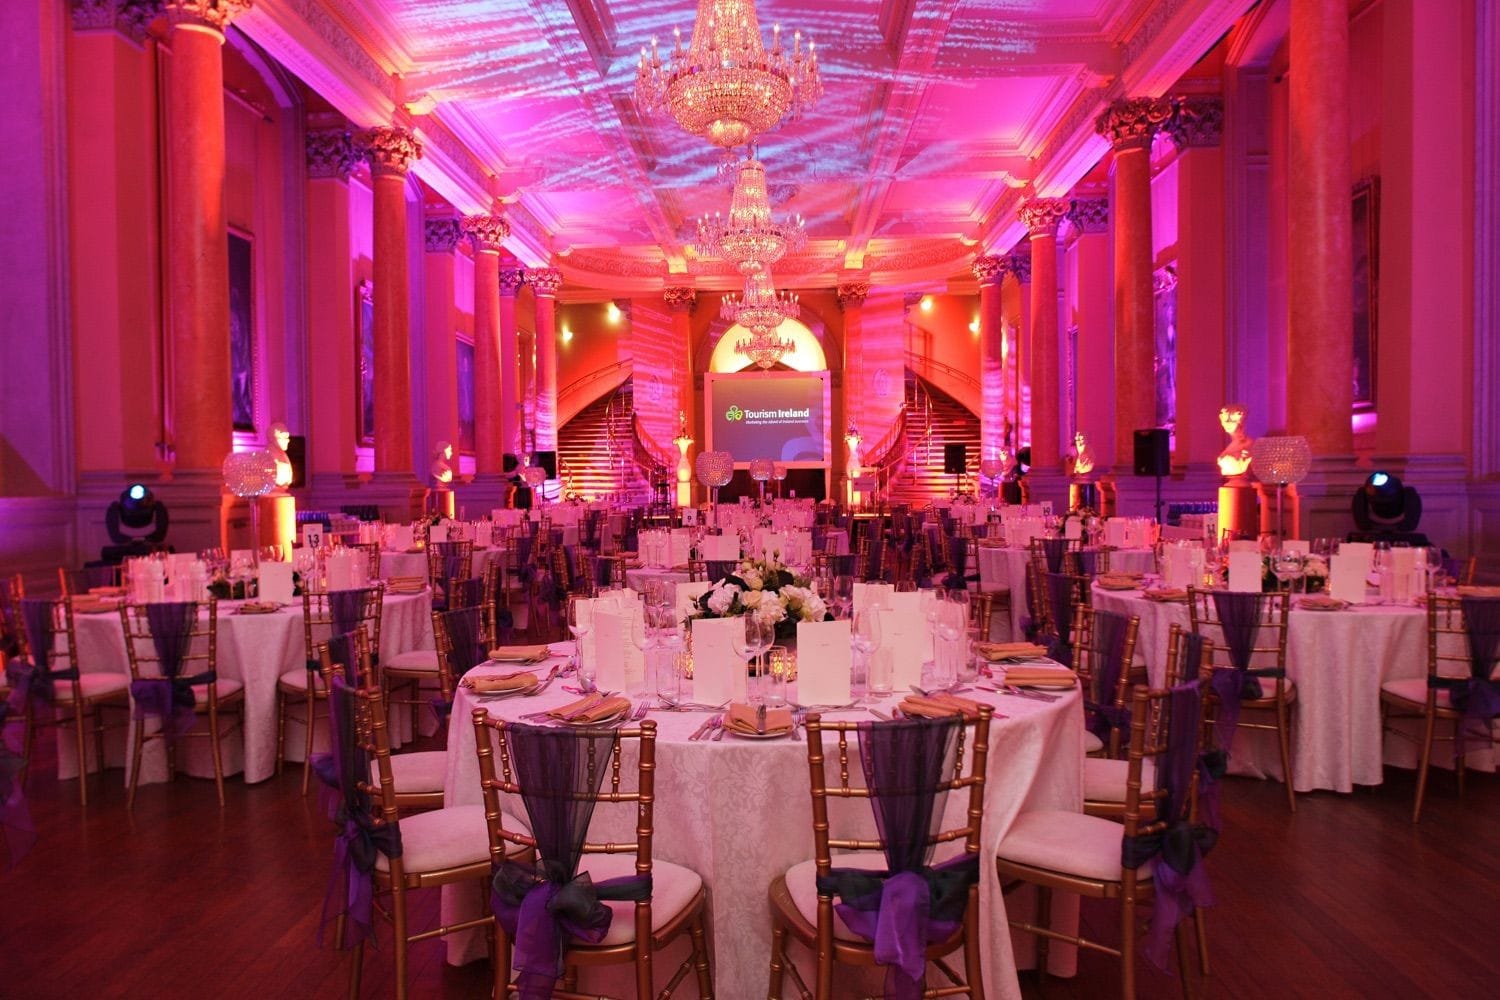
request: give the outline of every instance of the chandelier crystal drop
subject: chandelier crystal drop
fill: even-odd
[[[765,50],[753,0],[700,0],[690,42],[684,50],[680,32],[674,28],[674,47],[664,62],[653,39],[649,49],[641,49],[635,91],[636,102],[646,114],[668,113],[684,130],[726,150],[747,144],[791,115],[817,103],[823,91],[814,45],[810,40],[804,50],[800,31],[795,33],[790,52],[783,46],[779,24],[773,28],[771,51]]]
[[[779,223],[772,217],[764,164],[749,157],[738,164],[728,219],[718,214],[700,219],[698,225],[698,246],[701,253],[731,261],[742,274],[748,275],[765,270],[789,252],[797,252],[807,243],[804,222],[800,215]]]
[[[760,369],[766,370],[781,362],[786,355],[795,349],[795,345],[792,341],[781,338],[775,331],[762,328],[753,328],[749,336],[741,339],[736,346],[736,352],[748,358]]]
[[[775,332],[784,320],[800,316],[800,306],[797,294],[776,291],[769,271],[760,271],[747,276],[743,292],[740,296],[726,295],[721,303],[721,316],[727,320],[753,330],[762,329]]]

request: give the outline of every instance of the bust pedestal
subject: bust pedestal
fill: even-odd
[[[1256,538],[1261,530],[1257,486],[1241,477],[1235,477],[1224,482],[1218,489],[1218,527],[1221,538]]]
[[[455,518],[456,504],[454,491],[445,486],[440,486],[430,491],[429,502],[431,511],[449,519]]]
[[[1095,483],[1084,480],[1073,479],[1069,481],[1068,494],[1068,512],[1074,512],[1084,507],[1099,511],[1099,492]]]
[[[264,546],[276,546],[286,555],[296,543],[297,533],[295,498],[289,493],[277,492],[259,498],[253,501],[258,507],[259,533],[258,544]]]

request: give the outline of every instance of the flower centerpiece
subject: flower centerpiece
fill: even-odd
[[[697,610],[690,618],[722,618],[754,615],[774,625],[777,642],[784,645],[795,638],[797,622],[818,622],[832,620],[833,616],[822,599],[813,588],[808,578],[794,573],[774,556],[767,560],[748,559],[741,561],[730,574],[712,584],[697,600]]]

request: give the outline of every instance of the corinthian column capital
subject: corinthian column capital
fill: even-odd
[[[525,270],[518,268],[502,268],[499,273],[499,290],[502,297],[515,297],[525,282]]]
[[[422,154],[422,145],[410,131],[396,126],[378,126],[362,131],[358,138],[359,147],[369,162],[373,175],[405,176],[412,160],[420,158]]]
[[[1021,245],[1003,258],[1006,268],[1016,279],[1019,284],[1029,284],[1031,280],[1031,274],[1032,266],[1029,246],[1023,241]]]
[[[1056,236],[1060,224],[1066,218],[1071,207],[1071,203],[1068,199],[1058,198],[1034,198],[1027,201],[1019,210],[1019,218],[1032,238],[1043,236]]]
[[[840,283],[837,287],[837,299],[841,309],[847,309],[852,306],[861,306],[868,295],[870,288],[870,283],[866,281],[850,281]]]
[[[253,0],[161,0],[161,8],[170,25],[212,28],[222,35],[231,20],[252,6]]]
[[[690,313],[696,305],[697,293],[694,288],[685,286],[665,286],[663,290],[662,297],[669,310],[674,313]]]
[[[1222,98],[1214,96],[1185,96],[1174,99],[1172,117],[1165,129],[1179,149],[1190,147],[1212,147],[1220,144],[1224,121],[1224,106]]]
[[[305,138],[306,160],[309,178],[330,178],[346,180],[361,158],[355,147],[352,134],[346,128],[308,129]]]
[[[452,253],[457,247],[462,235],[462,229],[458,219],[447,217],[437,217],[424,219],[424,242],[426,253]]]
[[[537,296],[550,298],[555,296],[562,284],[562,273],[556,268],[537,268],[526,270],[526,283],[531,285]]]
[[[1003,279],[1006,268],[1003,258],[993,255],[979,255],[974,260],[971,266],[972,273],[981,286],[992,284],[999,284]]]
[[[1083,233],[1101,233],[1108,227],[1108,199],[1074,199],[1068,218]]]
[[[504,240],[510,236],[511,230],[507,221],[499,215],[482,214],[467,216],[462,221],[462,231],[469,239],[476,253],[487,253],[498,254],[502,248]]]
[[[1113,101],[1095,120],[1096,131],[1107,139],[1114,150],[1149,149],[1154,137],[1171,118],[1172,108],[1170,101],[1159,98],[1140,97]]]

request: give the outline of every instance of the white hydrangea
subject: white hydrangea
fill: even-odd
[[[786,618],[786,609],[782,601],[773,593],[764,593],[754,612],[759,620],[766,623],[774,624],[778,623]]]
[[[714,586],[708,598],[707,603],[709,610],[718,615],[726,614],[740,593],[740,589],[737,585],[720,583]]]
[[[748,609],[755,609],[761,606],[763,599],[768,596],[766,592],[758,590],[752,590],[742,594],[741,599],[742,606]]]
[[[764,587],[764,580],[760,572],[757,568],[746,565],[741,567],[737,575],[739,575],[749,589],[755,591],[761,591]]]

